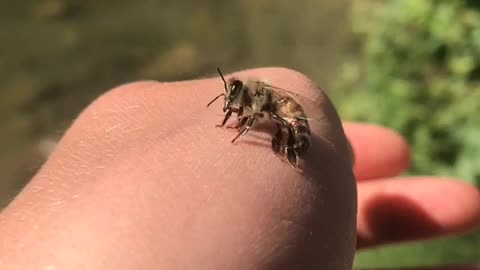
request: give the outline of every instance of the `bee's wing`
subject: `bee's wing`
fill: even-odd
[[[321,105],[317,102],[313,101],[313,100],[302,95],[283,88],[278,87],[270,84],[265,83],[264,86],[268,88],[272,91],[276,93],[281,96],[289,96],[300,104],[304,110],[307,116],[308,117],[304,118],[299,117],[299,119],[308,120],[308,121],[312,121],[312,120],[317,122],[322,123],[322,119],[318,117],[312,117],[313,113],[314,112],[318,111]]]

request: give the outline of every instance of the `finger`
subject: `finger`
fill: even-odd
[[[409,148],[406,142],[400,135],[393,131],[383,127],[370,124],[352,123],[346,123],[344,126],[346,134],[354,150],[355,162],[354,170],[357,180],[366,180],[370,179],[391,177],[400,174],[408,168],[410,160]]]
[[[458,180],[441,179],[430,177],[392,179],[388,181],[377,180],[359,183],[358,242],[358,246],[362,247],[400,241],[422,239],[454,233],[460,233],[474,228],[480,224],[480,194],[477,189]]]
[[[278,158],[271,150],[271,133],[253,130],[234,144],[229,143],[236,133],[214,127],[222,118],[221,104],[214,104],[207,111],[206,104],[223,90],[223,84],[219,78],[166,84],[148,83],[128,85],[108,93],[86,109],[65,136],[41,171],[3,214],[4,226],[10,233],[0,239],[5,242],[21,235],[22,253],[16,247],[0,253],[24,262],[55,261],[60,269],[73,260],[80,263],[95,261],[109,269],[122,268],[242,269],[305,268],[350,269],[355,248],[356,200],[353,174],[341,152],[347,149],[341,124],[331,104],[308,79],[299,73],[284,69],[269,68],[239,72],[236,76],[266,77],[277,84],[312,95],[318,95],[323,102],[316,113],[324,116],[326,130],[313,129],[313,143],[307,156],[305,174],[300,174]],[[22,224],[7,221],[17,214],[22,212]],[[28,231],[34,225],[35,232],[23,235],[10,232]],[[333,145],[333,149],[317,137],[328,138]]]

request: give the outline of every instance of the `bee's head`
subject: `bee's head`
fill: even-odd
[[[240,97],[242,92],[243,92],[244,86],[243,82],[240,80],[236,79],[232,79],[227,82],[224,77],[219,68],[217,68],[217,70],[221,77],[224,83],[224,87],[225,93],[223,93],[214,98],[207,106],[207,107],[210,105],[219,98],[219,97],[224,96],[224,105],[223,110],[224,112],[231,109],[232,104]]]
[[[236,101],[238,97],[240,97],[244,87],[243,82],[237,79],[232,79],[229,83],[225,84],[225,89],[226,93],[225,100],[224,108],[223,110],[225,111],[230,108],[231,105]]]

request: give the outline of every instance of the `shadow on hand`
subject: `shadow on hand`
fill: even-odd
[[[423,209],[412,200],[406,197],[399,195],[391,195],[383,194],[375,197],[368,201],[365,206],[366,220],[366,225],[371,235],[358,235],[357,247],[360,248],[367,246],[373,243],[378,244],[385,244],[393,242],[427,238],[437,235],[443,230],[441,225],[432,218],[427,211]]]

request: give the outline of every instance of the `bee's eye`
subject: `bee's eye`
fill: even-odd
[[[237,80],[235,81],[234,81],[231,87],[231,89],[230,96],[235,97],[239,92],[242,88],[243,87],[243,83],[241,81]]]

